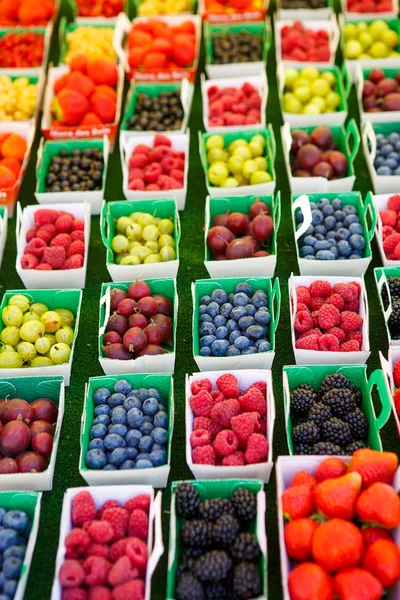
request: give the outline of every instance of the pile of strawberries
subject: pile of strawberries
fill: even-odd
[[[393,370],[393,376],[395,387],[397,388],[394,395],[394,403],[396,412],[399,417],[400,417],[400,360],[398,360],[395,364]]]
[[[266,383],[260,381],[253,384],[245,391],[240,390],[238,379],[233,374],[227,373],[220,376],[216,381],[215,390],[209,378],[192,382],[191,387],[192,395],[189,402],[194,415],[193,430],[190,436],[190,441],[192,449],[192,459],[195,464],[206,464],[220,466],[239,466],[267,462],[269,444],[266,438],[267,416],[266,391]]]
[[[87,600],[88,598],[106,600],[143,600],[145,596],[145,578],[148,556],[147,538],[148,539],[150,496],[144,494],[129,499],[122,507],[117,500],[107,500],[97,511],[94,499],[89,491],[81,491],[72,499],[71,514],[72,528],[65,540],[65,560],[59,570],[58,577],[62,590],[62,600]]]
[[[34,225],[27,231],[26,238],[27,245],[21,260],[22,269],[49,270],[65,270],[81,268],[84,263],[85,248],[84,223],[83,219],[76,219],[71,213],[50,209],[39,209],[34,214]]]
[[[337,283],[332,286],[328,280],[314,280],[309,287],[300,285],[296,289],[297,307],[294,319],[294,327],[296,335],[296,348],[306,350],[353,352],[361,350],[363,341],[362,327],[364,319],[359,315],[360,305],[361,287],[359,283],[355,281],[348,283]]]
[[[387,209],[379,212],[382,224],[383,247],[387,260],[400,260],[400,194],[395,194],[388,199]]]
[[[156,134],[153,143],[153,148],[142,143],[135,147],[128,161],[129,177],[129,190],[150,191],[181,189],[184,187],[184,172],[186,156],[184,152],[177,151],[172,148],[172,141],[164,135]]]
[[[302,22],[297,21],[290,25],[285,25],[281,31],[282,60],[316,62],[324,62],[329,61],[331,54],[329,46],[329,35],[328,31],[324,29],[318,30],[309,29],[305,28]]]
[[[239,88],[231,87],[220,88],[216,85],[211,86],[207,91],[209,106],[209,126],[215,127],[220,126],[229,126],[259,124],[261,119],[260,109],[261,107],[261,96],[254,86],[247,82]]]
[[[301,563],[289,573],[288,583],[291,600],[303,600],[307,599],[340,600],[380,600],[385,590],[400,580],[400,550],[392,538],[392,531],[400,525],[400,498],[391,484],[398,465],[398,457],[393,453],[363,449],[355,452],[348,465],[339,457],[331,457],[321,462],[314,475],[306,471],[297,472],[290,485],[282,495],[282,512],[287,521],[284,531],[286,551],[290,558]]]

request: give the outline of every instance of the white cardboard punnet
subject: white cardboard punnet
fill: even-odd
[[[27,584],[37,537],[39,526],[41,505],[42,493],[38,493],[36,505],[32,522],[32,526],[27,544],[21,573],[13,600],[24,600],[25,596],[25,589]],[[18,496],[18,491],[15,492]]]
[[[370,354],[369,333],[369,316],[368,309],[367,294],[363,277],[317,276],[294,276],[292,273],[288,281],[291,327],[292,343],[296,364],[300,365],[333,364],[365,364],[368,359]],[[297,302],[296,289],[299,286],[308,286],[317,279],[331,282],[332,287],[336,283],[350,283],[353,281],[357,281],[361,287],[360,306],[360,310],[359,314],[363,319],[362,332],[363,338],[361,350],[356,352],[322,351],[298,349],[295,345],[296,341],[294,326],[294,322]]]
[[[378,194],[372,195],[372,200],[375,207],[377,217],[376,226],[376,234],[375,236],[381,257],[381,261],[385,267],[396,267],[400,266],[400,260],[391,260],[387,258],[383,246],[383,236],[382,232],[383,226],[382,221],[380,216],[380,212],[386,210],[388,205],[388,201],[391,196],[395,195],[395,191],[394,193]]]
[[[24,28],[32,31],[32,33],[42,33],[37,31],[38,30],[46,29],[43,36],[44,40],[43,57],[41,65],[36,67],[15,68],[5,67],[0,67],[0,75],[4,75],[15,76],[13,75],[32,77],[39,76],[44,82],[46,78],[45,75],[52,34],[54,25],[52,22],[48,22],[48,24],[44,27],[37,26]],[[38,113],[39,115],[43,89],[42,87],[40,95],[37,96],[38,106]]]
[[[85,287],[88,254],[90,233],[90,205],[86,202],[79,204],[58,204],[48,205],[48,209],[58,210],[68,212],[78,219],[84,220],[85,252],[83,267],[77,269],[67,270],[38,271],[34,269],[23,269],[21,265],[21,259],[25,252],[26,243],[26,232],[34,226],[34,213],[42,207],[39,205],[30,205],[22,209],[20,203],[17,204],[16,229],[17,250],[16,265],[16,270],[26,288],[46,289],[81,288]]]
[[[117,499],[122,505],[128,500],[141,494],[148,494],[151,498],[149,518],[148,547],[148,560],[145,581],[145,600],[151,600],[151,582],[154,571],[164,551],[162,535],[161,510],[162,493],[158,492],[156,496],[153,487],[146,485],[125,485],[123,486],[105,486],[88,488],[86,487],[68,488],[64,495],[60,527],[59,543],[57,552],[55,572],[50,600],[62,600],[62,590],[58,578],[58,574],[61,566],[64,562],[66,549],[65,542],[66,537],[73,527],[71,519],[71,506],[74,497],[81,491],[89,491],[95,502],[97,510],[108,500]],[[154,531],[154,542],[152,541]]]
[[[268,458],[266,462],[256,464],[240,466],[219,466],[195,464],[192,459],[192,451],[190,441],[190,436],[193,430],[194,415],[190,406],[191,386],[192,382],[208,378],[215,389],[216,381],[225,372],[219,371],[203,372],[186,375],[186,400],[185,404],[186,440],[186,462],[196,479],[227,479],[240,478],[247,479],[252,478],[261,479],[264,483],[268,483],[273,465],[273,434],[275,419],[275,402],[273,393],[272,376],[271,370],[248,370],[242,371],[231,370],[226,372],[236,376],[239,381],[239,386],[242,393],[258,380],[267,383],[267,433],[266,438],[269,444]]]
[[[361,133],[365,159],[369,170],[370,176],[372,180],[374,192],[377,194],[386,194],[398,189],[400,189],[400,175],[392,175],[386,176],[382,175],[378,175],[374,166],[374,162],[376,155],[376,135],[371,122],[372,121],[366,120],[363,125]]]
[[[387,387],[389,397],[391,401],[393,414],[399,436],[400,436],[400,417],[397,413],[394,402],[394,395],[397,388],[394,381],[393,372],[394,366],[396,362],[400,360],[400,346],[389,346],[388,351],[388,359],[386,360],[383,355],[383,353],[379,350],[379,357],[381,365],[382,370],[385,376],[385,380]]]
[[[8,222],[8,211],[6,206],[3,206],[3,210],[4,212],[2,217],[0,214],[0,267],[1,267],[4,251],[5,246],[7,238]]]

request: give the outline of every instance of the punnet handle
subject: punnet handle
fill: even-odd
[[[371,375],[367,383],[368,387],[369,395],[372,403],[372,391],[375,386],[377,387],[379,397],[382,407],[381,411],[379,415],[376,420],[378,428],[381,429],[387,422],[390,416],[392,408],[391,405],[390,397],[384,375],[381,369],[376,369]]]
[[[295,216],[296,209],[300,209],[303,215],[303,221],[300,226],[295,232],[295,240],[297,241],[308,229],[312,222],[312,214],[308,195],[304,194],[296,199],[292,204],[292,211],[294,219],[294,223],[296,223]]]

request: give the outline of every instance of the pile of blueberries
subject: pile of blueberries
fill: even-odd
[[[245,355],[271,351],[272,347],[268,340],[269,334],[269,325],[271,318],[268,295],[264,291],[259,289],[253,292],[251,287],[246,281],[237,284],[233,293],[228,294],[222,289],[215,289],[210,296],[206,295],[200,298],[199,315],[199,355],[207,357],[213,356],[218,357]]]
[[[21,510],[7,510],[1,506],[0,511],[0,563],[1,567],[0,574],[0,600],[12,600],[15,595],[20,577],[26,551],[26,548],[31,529],[31,521],[27,514]]]
[[[299,257],[310,260],[337,260],[358,259],[364,257],[366,242],[363,228],[355,206],[348,204],[343,204],[339,198],[334,198],[331,203],[327,198],[322,198],[318,203],[310,202],[312,218],[312,223],[306,231],[299,239]],[[297,230],[301,225],[304,218],[302,211],[298,210],[296,214]]]
[[[374,161],[374,167],[376,170],[377,175],[384,176],[400,175],[400,133],[394,132],[387,136],[380,133],[376,134],[376,153]]]
[[[94,408],[94,418],[90,431],[90,440],[85,457],[86,464],[89,469],[102,470],[115,470],[142,469],[158,467],[167,464],[168,426],[168,403],[156,388],[144,388],[134,389],[128,381],[121,379],[114,386],[113,390],[104,387],[96,390],[93,396]]]

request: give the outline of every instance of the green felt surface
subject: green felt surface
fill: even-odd
[[[25,598],[31,600],[44,600],[50,598],[58,539],[60,516],[64,491],[68,487],[85,485],[78,472],[80,423],[83,404],[85,384],[89,377],[103,374],[97,358],[97,338],[100,283],[110,281],[105,264],[105,249],[101,240],[98,217],[93,216],[86,286],[83,297],[80,329],[77,340],[70,386],[67,390],[64,419],[56,464],[53,491],[43,494],[40,528]],[[177,356],[175,378],[175,428],[172,449],[172,467],[170,480],[190,478],[190,472],[185,463],[184,438],[184,375],[197,369],[192,356],[191,333],[192,307],[190,285],[193,280],[208,277],[203,264],[204,252],[204,209],[206,193],[203,170],[199,158],[197,142],[197,130],[202,128],[200,84],[198,79],[190,120],[191,140],[189,186],[185,211],[181,215],[182,236],[181,241],[181,259],[178,277],[179,313],[177,336]],[[282,366],[295,363],[290,341],[290,329],[287,282],[291,272],[298,273],[290,211],[290,192],[283,160],[279,131],[282,123],[278,105],[275,72],[276,67],[273,45],[268,57],[268,70],[269,96],[267,110],[267,122],[273,124],[277,143],[277,157],[276,161],[277,187],[281,193],[282,219],[278,237],[278,258],[276,274],[280,279],[282,294],[281,316],[276,338],[276,356],[273,367],[274,390],[276,405],[276,421],[274,439],[274,457],[287,454],[282,389]],[[368,373],[379,367],[378,351],[382,349],[386,356],[388,343],[373,276],[373,268],[381,263],[376,243],[372,242],[373,259],[366,276],[371,324],[370,339],[372,352],[368,364]],[[268,576],[269,597],[274,600],[282,599],[281,592],[276,514],[275,481],[274,472],[267,487],[267,529],[269,553]],[[9,221],[8,239],[0,274],[1,290],[24,288],[15,270],[15,218]],[[110,161],[106,193],[106,200],[123,199],[121,169],[119,155],[115,151]],[[38,134],[19,199],[23,206],[34,203],[36,149],[39,139]],[[162,600],[165,596],[167,557],[165,552],[153,580],[151,600]],[[355,189],[361,191],[364,197],[371,186],[361,149],[355,162],[357,177]],[[399,452],[399,440],[392,416],[382,431],[384,449]],[[170,494],[168,488],[163,493],[163,532],[166,549],[168,544]],[[350,98],[350,117],[355,117],[359,123],[354,86]],[[56,60],[58,48],[54,35],[51,59]],[[203,69],[204,62],[202,58],[199,71]],[[64,0],[62,13],[66,14]]]

